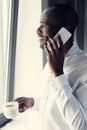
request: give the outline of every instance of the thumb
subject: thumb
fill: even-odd
[[[24,106],[22,107],[20,107],[19,110],[20,113],[24,112],[24,111],[28,109]]]

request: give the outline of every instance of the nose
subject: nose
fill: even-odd
[[[42,32],[41,27],[38,27],[36,31],[37,35],[38,34]]]

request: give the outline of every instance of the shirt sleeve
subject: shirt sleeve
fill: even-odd
[[[79,101],[73,94],[72,89],[65,75],[60,75],[62,76],[59,76],[54,79],[55,81],[56,97],[56,102],[59,109],[62,115],[65,119],[67,123],[72,130],[87,130],[87,117],[85,115],[84,109],[82,107]]]
[[[39,97],[35,98],[33,98],[34,100],[34,104],[32,108],[31,109],[35,110],[39,110],[40,104],[40,102],[41,98]]]

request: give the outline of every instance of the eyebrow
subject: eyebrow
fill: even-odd
[[[51,26],[47,23],[41,22],[40,23],[48,27]]]

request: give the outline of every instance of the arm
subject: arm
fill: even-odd
[[[61,116],[63,116],[65,118],[66,122],[72,130],[86,130],[87,126],[87,117],[85,116],[85,112],[82,106],[79,101],[73,94],[71,86],[70,86],[68,81],[65,76],[63,72],[64,55],[64,47],[60,37],[59,36],[56,42],[54,39],[49,39],[47,43],[48,44],[44,46],[45,51],[47,55],[47,61],[49,65],[49,67],[55,78],[54,81],[54,83],[55,87],[54,85],[56,92],[56,101],[59,111],[60,109]],[[59,49],[57,43],[61,44]],[[84,99],[85,101],[85,98]]]
[[[62,75],[57,77],[56,77],[54,82],[55,82],[56,95],[56,102],[59,109],[62,115],[65,119],[67,123],[70,127],[73,130],[86,130],[87,124],[87,117],[84,115],[86,114],[83,108],[82,107],[82,106],[77,98],[73,95],[71,86],[69,85],[68,81],[65,76],[66,75]],[[85,101],[85,98],[84,99]]]

